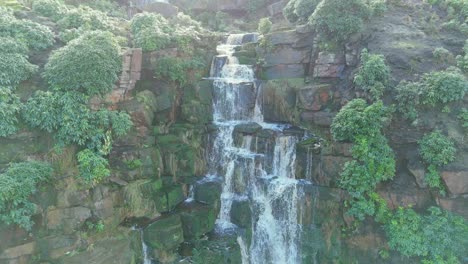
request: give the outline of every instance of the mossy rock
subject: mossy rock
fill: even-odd
[[[184,238],[187,240],[191,240],[196,239],[209,232],[213,230],[215,225],[216,218],[216,214],[215,209],[211,206],[201,205],[197,205],[194,203],[186,206],[182,209],[180,213],[183,226],[184,234]]]
[[[250,207],[249,202],[248,200],[234,200],[232,204],[231,211],[230,216],[231,214],[231,219],[232,223],[233,223],[240,227],[247,228],[251,226],[251,211]]]
[[[182,188],[182,186],[178,185],[170,187],[164,188],[160,190],[154,195],[154,199],[156,206],[157,210],[160,212],[168,212],[174,210],[178,204],[179,204],[185,200],[185,197]]]
[[[193,251],[193,260],[192,258],[194,264],[206,264],[235,263],[242,263],[242,258],[239,246],[237,242],[237,236],[230,236],[226,237],[218,238],[216,240],[206,241],[208,240],[201,241],[197,241]]]
[[[179,215],[175,214],[177,215],[172,215],[159,219],[146,227],[144,231],[143,239],[148,246],[154,249],[161,250],[168,250],[177,248],[183,241],[183,234],[182,223]]]
[[[195,200],[199,202],[214,205],[219,202],[222,189],[221,183],[217,181],[208,181],[210,182],[205,182],[198,184],[197,183],[194,187],[194,192]]]
[[[184,104],[181,106],[182,110],[182,119],[187,122],[194,124],[205,124],[211,122],[213,119],[212,106],[208,104],[203,104],[197,101],[193,101]]]

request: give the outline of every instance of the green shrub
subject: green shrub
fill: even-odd
[[[439,189],[440,193],[445,196],[445,191],[438,172],[436,168],[449,163],[452,162],[455,158],[456,149],[454,143],[447,137],[441,134],[440,131],[435,131],[431,133],[424,136],[419,142],[419,151],[424,162],[428,164],[428,172],[425,176],[425,181],[430,187]]]
[[[0,37],[10,37],[16,40],[16,41],[25,43],[29,49],[36,50],[40,50],[45,49],[53,45],[54,41],[54,35],[52,31],[47,27],[34,22],[29,20],[21,20],[17,19],[13,16],[8,14],[3,14],[0,18]]]
[[[309,23],[317,29],[317,31],[324,35],[327,39],[338,42],[346,40],[349,36],[362,30],[364,23],[369,17],[371,14],[370,8],[365,4],[363,0],[327,0],[321,2],[316,8],[315,12],[309,17]]]
[[[45,67],[43,75],[53,89],[62,91],[75,90],[83,92],[88,95],[105,94],[112,90],[113,85],[117,81],[121,66],[120,48],[114,36],[110,32],[93,31],[85,34],[77,39],[69,42],[66,46],[55,51],[50,57]]]
[[[458,117],[459,120],[461,125],[465,130],[466,131],[468,131],[468,109],[464,108],[460,110],[460,112],[457,117]]]
[[[31,162],[26,162],[11,164],[7,170],[0,175],[0,221],[8,225],[12,224],[16,224],[25,229],[30,230],[33,224],[30,217],[36,213],[36,206],[29,200],[30,196],[36,192],[37,185],[46,181],[50,178],[52,171],[51,167],[47,164],[35,161],[29,161]]]
[[[419,151],[424,161],[428,164],[432,164],[438,166],[446,165],[454,160],[455,158],[456,149],[453,141],[449,138],[445,136],[439,131],[435,131],[426,135],[419,141]]]
[[[172,39],[170,34],[164,32],[158,28],[145,28],[134,35],[134,43],[135,47],[143,48],[141,49],[146,52],[149,51],[155,51],[163,49],[167,47],[171,44]]]
[[[97,151],[103,151],[109,143],[108,131],[113,131],[116,136],[122,136],[129,130],[132,124],[128,115],[124,113],[120,113],[106,110],[92,111],[87,105],[87,98],[80,93],[72,92],[63,93],[57,92],[55,93],[38,91],[36,95],[30,98],[26,104],[23,111],[23,118],[31,127],[37,127],[50,133],[54,132],[54,136],[57,140],[59,145],[77,144],[81,146],[86,146]]]
[[[420,100],[421,94],[421,84],[417,82],[411,82],[401,81],[396,89],[397,110],[402,114],[404,118],[411,120],[415,120],[418,116],[417,107],[421,104]]]
[[[348,191],[351,197],[349,214],[362,221],[366,215],[373,216],[378,210],[387,210],[384,203],[379,202],[380,198],[373,191],[376,187],[378,183],[392,178],[395,174],[395,160],[393,151],[388,145],[386,138],[380,134],[373,137],[360,136],[356,139],[356,143],[352,149],[352,153],[354,160],[345,163],[339,182],[340,187]],[[383,212],[380,212],[380,218],[383,218]]]
[[[453,54],[451,52],[446,49],[442,47],[438,47],[433,50],[433,55],[437,62],[444,64],[451,64],[454,62],[455,58]]]
[[[459,100],[463,98],[465,93],[468,89],[468,82],[463,74],[456,70],[452,68],[443,71],[427,73],[423,75],[420,82],[422,90],[422,103],[427,105],[434,106],[438,104],[446,103]]]
[[[17,53],[6,53],[0,52],[0,86],[15,86],[21,82],[28,79],[36,72],[38,67],[29,63],[25,55]]]
[[[94,30],[111,31],[115,30],[115,22],[106,15],[106,14],[86,6],[82,6],[69,10],[57,23],[57,24],[61,30],[76,28],[83,28],[87,30]]]
[[[10,37],[0,37],[0,53],[8,54],[15,53],[20,54],[27,55],[29,51],[28,48],[25,43],[16,40]]]
[[[335,117],[331,126],[331,132],[334,139],[338,141],[349,141],[354,142],[357,136],[367,136],[372,137],[379,134],[382,127],[389,117],[388,110],[381,101],[375,103],[369,106],[367,104],[363,99],[354,99],[344,106]]]
[[[32,10],[40,15],[45,16],[43,17],[48,17],[55,21],[59,20],[67,11],[67,9],[65,5],[57,0],[35,0],[32,4]]]
[[[162,16],[160,14],[148,13],[144,12],[146,13],[141,13],[137,14],[132,18],[131,23],[131,30],[133,34],[136,34],[142,30],[148,28],[157,28],[161,31],[167,34],[169,34],[172,30],[172,28],[167,20]]]
[[[263,18],[261,19],[260,19],[257,30],[260,34],[265,35],[269,33],[271,31],[272,23],[269,18]]]
[[[385,89],[388,85],[390,77],[390,69],[385,63],[385,59],[383,55],[375,54],[369,54],[366,48],[361,53],[361,65],[357,74],[354,79],[354,83],[361,89],[370,94],[373,100],[377,100],[382,98]]]
[[[77,154],[78,166],[80,174],[79,179],[85,184],[90,186],[94,186],[98,184],[104,180],[104,179],[110,175],[110,171],[108,168],[109,165],[107,160],[100,155],[88,149],[84,149],[86,150],[81,151]]]
[[[283,10],[283,13],[287,20],[292,23],[303,23],[307,22],[309,16],[313,13],[317,6],[320,2],[320,0],[290,0]]]
[[[196,57],[189,59],[182,58],[176,57],[163,57],[158,60],[155,70],[155,74],[157,78],[166,78],[172,81],[178,83],[182,87],[189,83],[190,80],[196,80],[201,78],[201,72],[205,66],[205,65],[202,59]]]
[[[398,251],[405,256],[416,256],[424,258],[422,263],[428,264],[443,263],[461,263],[462,258],[466,256],[466,250],[468,247],[468,226],[463,217],[453,215],[436,207],[428,208],[429,214],[421,216],[411,209],[398,209],[390,221],[385,225],[385,229],[388,239],[388,243],[391,248]]]
[[[11,89],[4,87],[0,87],[0,137],[5,137],[16,133],[17,129],[18,131],[17,124],[18,122],[17,115],[21,108],[21,104],[18,97],[12,93]]]
[[[457,65],[465,74],[468,73],[468,39],[465,43],[464,48],[464,56],[459,55],[459,56],[456,57],[457,63]]]

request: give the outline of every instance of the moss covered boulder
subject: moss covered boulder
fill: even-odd
[[[177,248],[183,241],[183,232],[181,219],[179,215],[171,215],[166,217],[159,219],[146,227],[144,230],[144,234],[143,238],[145,243],[152,248],[158,250],[169,250]]]
[[[187,240],[197,239],[203,235],[213,230],[215,225],[216,217],[216,212],[214,208],[215,207],[203,205],[196,203],[192,203],[186,205],[181,208],[180,214],[182,222],[184,234],[184,238]]]
[[[183,190],[181,185],[176,185],[174,186],[166,187],[155,193],[154,198],[157,210],[160,212],[166,212],[174,210],[177,205],[184,201],[185,198]]]

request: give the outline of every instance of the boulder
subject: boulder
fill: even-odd
[[[336,113],[325,112],[321,111],[319,112],[309,111],[305,111],[307,112],[302,112],[300,115],[301,121],[308,122],[310,122],[318,126],[325,127],[330,127],[333,121],[333,119],[336,114]]]
[[[80,237],[76,235],[53,235],[42,238],[38,239],[38,249],[42,257],[46,257],[50,258],[55,259],[59,258],[63,256],[68,252],[70,252],[80,247],[81,246]]]
[[[212,205],[215,205],[219,203],[221,193],[222,189],[222,183],[218,181],[201,181],[203,182],[199,182],[194,185],[194,196],[196,201]]]
[[[154,197],[155,201],[156,209],[160,212],[168,212],[174,210],[176,206],[185,200],[185,196],[181,185],[174,185],[176,186],[166,187],[157,192]]]
[[[176,214],[165,217],[159,219],[149,225],[144,229],[143,234],[143,238],[146,244],[152,248],[158,250],[169,250],[177,248],[183,241],[183,230],[180,215]]]
[[[423,164],[419,161],[411,161],[413,162],[409,162],[407,167],[415,179],[415,180],[417,184],[420,188],[427,188],[427,184],[425,180],[425,176],[426,170]]]
[[[302,50],[296,49],[286,46],[276,48],[272,51],[265,54],[265,60],[266,64],[265,67],[268,67],[276,65],[285,64],[304,64],[310,62],[310,50]],[[281,41],[280,39],[276,41]]]
[[[247,200],[233,200],[230,213],[231,218],[231,222],[242,228],[247,228],[251,227],[251,211],[249,203],[250,202],[246,199]]]
[[[458,197],[456,198],[438,198],[436,201],[438,205],[442,208],[451,212],[462,216],[466,219],[468,220],[468,207],[467,209],[468,198],[466,197]]]
[[[263,100],[263,112],[265,120],[276,122],[293,122],[296,118],[295,114],[296,100],[296,92],[304,83],[303,79],[298,78],[296,79],[271,80],[263,84],[262,92]]]
[[[417,209],[422,209],[430,206],[432,202],[432,198],[430,193],[424,190],[416,189],[417,190],[411,189],[404,189],[402,188],[398,190],[384,190],[378,191],[382,198],[386,200],[388,207],[392,209],[396,209],[399,207],[406,207],[411,206]]]
[[[181,221],[185,240],[191,240],[200,238],[203,235],[213,230],[215,225],[216,217],[217,216],[214,207],[194,203],[190,203],[183,206],[180,212]]]
[[[49,209],[46,214],[47,220],[47,228],[50,230],[62,230],[66,234],[71,234],[83,224],[85,220],[92,216],[90,208],[79,206],[77,207],[68,208],[60,209]]]
[[[181,118],[187,122],[194,124],[204,124],[208,123],[212,121],[213,114],[212,113],[212,105],[208,104],[201,104],[200,102],[196,101],[190,101],[192,102],[185,103],[181,106],[182,110],[182,116]]]
[[[441,176],[449,192],[454,195],[459,195],[463,194],[468,193],[468,167],[456,166],[445,167],[441,172]]]
[[[332,85],[328,84],[316,84],[314,85],[310,85],[302,88],[298,90],[299,108],[315,111],[319,111],[328,104],[330,103],[330,99],[332,94]]]
[[[345,67],[345,63],[344,54],[339,54],[324,52],[320,52],[316,60],[313,75],[314,77],[327,78],[341,78],[343,71]]]
[[[313,182],[316,184],[323,186],[333,187],[337,186],[338,179],[340,178],[340,174],[342,171],[344,164],[348,161],[353,160],[349,157],[333,156],[322,156],[321,161],[319,172]]]
[[[263,68],[263,78],[264,78],[268,80],[278,79],[295,78],[300,78],[304,77],[305,72],[305,68],[303,64],[279,64],[277,65]]]
[[[24,256],[32,255],[34,252],[36,247],[36,243],[35,241],[24,244],[5,249],[0,254],[0,262],[4,261],[11,260]],[[14,262],[9,262],[12,263],[16,263]]]
[[[253,122],[251,123],[243,123],[235,126],[234,132],[232,133],[250,134],[254,134],[258,132],[258,131],[262,129],[262,126],[257,123],[253,123]]]
[[[287,3],[287,1],[281,1],[274,3],[268,6],[267,8],[269,15],[273,17],[275,16],[279,16],[283,14],[283,9]]]

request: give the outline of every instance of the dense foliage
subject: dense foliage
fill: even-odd
[[[16,49],[13,45],[8,47],[8,43],[2,43],[0,46],[0,85],[5,86],[15,86],[22,81],[26,80],[31,77],[31,75],[37,71],[37,66],[33,65],[28,62],[26,55],[20,53],[16,53],[12,52],[19,49],[22,46],[18,45]],[[6,38],[0,38],[0,41],[6,40]]]
[[[272,27],[272,23],[269,18],[264,18],[260,19],[257,30],[260,34],[264,35],[269,33],[270,32]]]
[[[63,91],[74,90],[83,92],[88,95],[104,94],[110,91],[118,78],[118,74],[121,68],[120,47],[112,34],[108,32],[94,31],[85,34],[77,39],[70,42],[64,47],[57,50],[51,55],[47,64],[45,65],[44,76],[52,88],[59,91]]]
[[[462,57],[461,55],[457,56],[457,65],[464,73],[468,73],[468,39],[465,43],[464,48],[464,54]]]
[[[172,81],[177,83],[181,86],[187,85],[189,80],[196,80],[201,78],[201,72],[205,65],[202,59],[196,57],[189,59],[180,58],[176,57],[165,57],[158,60],[155,70],[155,76],[159,78],[166,78]]]
[[[389,239],[389,244],[391,248],[397,250],[405,256],[418,256],[423,258],[422,263],[428,264],[445,263],[460,263],[458,259],[466,256],[468,245],[468,224],[462,217],[453,215],[436,207],[432,207],[428,209],[429,214],[425,215],[419,215],[414,210],[401,208],[397,210],[391,219],[385,226],[385,230]]]
[[[321,1],[322,0],[290,0],[283,10],[283,13],[287,20],[292,23],[303,23],[307,22],[308,18],[314,11],[317,6]]]
[[[358,72],[354,78],[354,82],[357,86],[359,88],[369,93],[372,99],[376,100],[380,99],[383,95],[385,89],[388,85],[390,77],[390,69],[385,63],[385,59],[383,55],[375,54],[370,54],[365,48],[361,53],[361,65]]]
[[[344,106],[336,116],[333,121],[331,128],[331,132],[335,140],[340,141],[349,141],[354,142],[358,136],[369,136],[371,137],[379,134],[382,127],[388,118],[388,110],[381,101],[377,102],[372,105],[368,106],[365,100],[361,99],[354,99]]]
[[[14,94],[10,88],[0,87],[0,137],[5,137],[14,134],[18,130],[17,125],[18,121],[17,116],[21,108],[21,104],[18,97]]]
[[[0,37],[10,37],[14,39],[18,42],[21,42],[27,45],[29,49],[35,50],[39,50],[47,48],[51,46],[54,42],[54,35],[52,31],[47,27],[26,19],[21,20],[17,19],[12,15],[8,13],[0,15]]]
[[[57,0],[35,0],[32,4],[32,10],[42,16],[50,18],[54,21],[56,21],[60,19],[67,11],[67,9],[65,5],[61,2]]]
[[[80,178],[84,184],[88,185],[93,186],[99,183],[103,180],[110,175],[110,171],[108,168],[108,161],[100,155],[96,153],[89,149],[84,149],[86,150],[81,151],[77,154],[78,166],[80,174]]]
[[[36,192],[37,185],[48,180],[52,173],[51,167],[47,164],[34,161],[17,163],[11,165],[4,173],[0,174],[0,221],[8,225],[11,224],[16,224],[28,230],[30,230],[32,226],[31,217],[36,211],[36,206],[29,200],[30,196]]]
[[[462,99],[468,89],[468,82],[465,76],[457,69],[453,68],[450,68],[444,71],[425,73],[418,82],[410,82],[402,81],[396,88],[396,99],[398,103],[398,110],[402,113],[404,117],[413,120],[417,118],[418,114],[418,108],[424,106],[433,107]]]
[[[368,19],[371,13],[369,7],[361,0],[327,0],[321,2],[317,7],[315,12],[309,17],[309,23],[317,29],[317,31],[328,37],[328,39],[340,42],[347,39],[350,35],[361,31],[364,25],[364,21]]]
[[[87,105],[87,98],[80,93],[74,92],[60,93],[44,92],[38,91],[35,96],[29,99],[23,112],[23,116],[26,122],[33,127],[38,127],[49,132],[54,132],[54,135],[61,145],[77,144],[82,146],[85,145],[97,151],[101,150],[106,144],[106,132],[111,130],[118,136],[125,134],[130,128],[132,124],[128,114],[105,110],[91,111]]]

